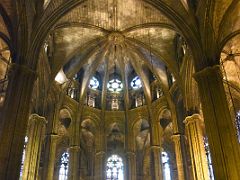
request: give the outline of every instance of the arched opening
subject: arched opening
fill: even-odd
[[[109,180],[124,180],[124,166],[123,161],[121,157],[117,155],[112,155],[108,158],[106,166],[106,179]]]

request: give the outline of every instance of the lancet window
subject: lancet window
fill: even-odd
[[[163,151],[162,154],[162,161],[163,175],[163,179],[166,180],[171,180],[171,174],[169,161],[169,157],[167,153],[168,152]]]
[[[68,178],[69,161],[69,153],[65,152],[64,152],[61,157],[61,161],[59,173],[59,180],[67,180]]]

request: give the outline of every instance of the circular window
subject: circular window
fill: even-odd
[[[134,89],[138,89],[142,87],[142,84],[140,79],[139,76],[137,76],[134,78],[133,79],[131,82],[131,87]]]
[[[90,79],[89,87],[93,89],[97,89],[99,86],[99,81],[96,79],[98,78],[92,77],[91,81]]]
[[[117,79],[113,79],[109,81],[107,85],[108,90],[112,92],[119,92],[123,89],[123,85],[121,81]]]

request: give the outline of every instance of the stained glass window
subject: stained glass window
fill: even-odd
[[[238,111],[236,117],[236,122],[237,134],[238,140],[240,144],[240,111]]]
[[[117,79],[113,79],[109,81],[107,85],[108,90],[112,92],[119,92],[123,89],[123,85],[121,81]]]
[[[112,155],[112,156],[108,158],[106,168],[106,174],[107,180],[124,180],[124,178],[123,163],[122,158],[117,155]]]
[[[169,162],[169,158],[167,152],[162,152],[162,162],[163,168],[162,166],[163,170],[163,179],[166,180],[171,180],[171,175]]]
[[[131,82],[131,87],[134,89],[138,89],[142,87],[142,84],[140,79],[139,76],[137,76],[134,78],[133,79]]]
[[[214,180],[214,176],[212,163],[210,151],[209,147],[208,138],[206,137],[204,137],[204,145],[207,158],[208,164],[209,173],[210,177],[211,180]]]
[[[25,136],[24,143],[23,151],[21,163],[20,176],[19,180],[22,180],[23,170],[25,157],[26,155],[25,156],[26,152],[26,148],[28,140],[28,138],[29,137]]]
[[[92,89],[97,89],[99,86],[99,82],[96,77],[92,77],[92,78],[89,83],[89,87]]]
[[[59,180],[67,180],[68,176],[69,159],[69,153],[65,152],[64,152],[61,157],[61,163],[59,173]]]

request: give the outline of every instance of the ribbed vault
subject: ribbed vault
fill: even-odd
[[[46,41],[48,45],[49,51],[54,51],[53,57],[49,59],[49,63],[52,69],[52,81],[61,68],[70,81],[77,74],[81,74],[81,85],[79,99],[80,103],[84,102],[88,89],[88,85],[91,78],[96,75],[99,77],[101,94],[102,98],[101,103],[101,107],[105,106],[106,99],[110,96],[106,85],[116,73],[123,84],[124,90],[122,94],[124,106],[128,108],[131,106],[129,100],[129,92],[125,92],[126,89],[131,89],[130,84],[134,76],[139,76],[142,83],[142,91],[148,105],[151,105],[152,99],[150,83],[154,78],[158,80],[164,92],[168,94],[169,85],[168,72],[172,73],[177,80],[178,77],[179,66],[176,61],[176,39],[178,35],[173,24],[158,10],[143,1],[134,0],[122,1],[115,0],[101,1],[91,0],[84,2],[76,7],[60,19]]]

